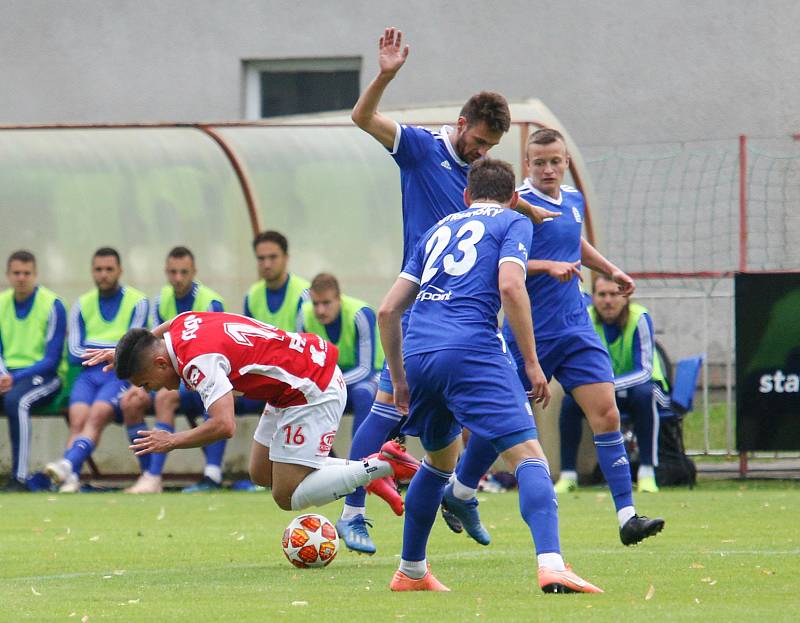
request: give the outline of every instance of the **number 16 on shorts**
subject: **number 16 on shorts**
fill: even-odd
[[[294,425],[288,425],[283,428],[285,436],[284,441],[285,445],[291,445],[300,446],[305,443],[305,437],[303,433],[303,427],[300,425],[292,426]]]

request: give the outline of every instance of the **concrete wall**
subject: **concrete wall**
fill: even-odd
[[[800,131],[800,39],[796,35],[800,4],[792,0],[749,1],[627,0],[599,3],[588,0],[548,3],[537,0],[487,2],[355,0],[342,3],[261,1],[220,2],[216,0],[72,1],[33,0],[3,3],[0,42],[0,123],[237,119],[243,117],[243,60],[305,57],[362,56],[364,85],[376,71],[376,42],[386,24],[403,28],[411,47],[409,62],[385,96],[386,106],[462,101],[479,88],[497,89],[512,98],[540,97],[568,127],[578,144],[600,145],[729,137],[743,133],[774,136]]]

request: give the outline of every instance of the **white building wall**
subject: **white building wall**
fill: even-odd
[[[403,28],[412,47],[409,62],[385,96],[387,107],[463,101],[476,89],[496,89],[513,99],[540,97],[568,127],[578,143],[598,145],[730,137],[741,134],[777,136],[800,132],[800,38],[796,35],[800,6],[795,0],[704,0],[615,0],[611,2],[516,0],[489,2],[355,0],[339,2],[221,1],[217,0],[74,1],[31,0],[4,3],[0,11],[3,27],[0,37],[0,123],[189,120],[225,120],[243,117],[243,60],[301,57],[363,56],[363,84],[376,72],[376,42],[386,24]]]

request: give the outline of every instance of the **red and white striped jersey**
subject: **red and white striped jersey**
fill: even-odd
[[[164,338],[173,366],[189,388],[199,393],[206,408],[231,390],[253,399],[262,400],[277,408],[302,405],[312,402],[328,387],[337,365],[338,349],[315,334],[288,332],[245,316],[220,312],[185,312],[174,318]]]

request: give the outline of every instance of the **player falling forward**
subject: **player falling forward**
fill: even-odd
[[[515,333],[534,401],[547,403],[550,395],[546,379],[537,359],[529,299],[524,285],[532,227],[528,220],[510,209],[517,201],[513,169],[506,163],[485,158],[472,165],[464,198],[469,209],[446,217],[425,233],[379,310],[380,331],[394,386],[395,406],[409,415],[402,432],[419,437],[427,454],[407,493],[401,563],[389,586],[394,591],[448,591],[431,573],[426,562],[426,544],[446,487],[458,459],[462,426],[487,440],[515,471],[519,486],[520,511],[533,536],[537,553],[539,586],[545,592],[603,592],[579,577],[565,565],[560,550],[556,496],[526,394],[495,330],[501,304]],[[404,341],[400,317],[412,303],[414,303]]]
[[[188,388],[199,393],[210,418],[194,429],[173,433],[159,429],[141,431],[130,447],[138,455],[204,446],[220,439],[232,437],[235,430],[234,391],[267,404],[254,435],[250,460],[250,476],[255,483],[272,488],[272,495],[280,509],[299,510],[328,503],[376,479],[391,477],[409,478],[418,470],[419,462],[405,452],[400,443],[386,442],[379,452],[359,462],[328,457],[346,402],[344,381],[337,365],[337,349],[316,335],[287,332],[244,316],[219,312],[186,312],[150,331],[143,329],[129,331],[119,342],[115,351],[94,351],[87,364],[115,361],[117,375],[148,391],[178,388],[182,378]]]

